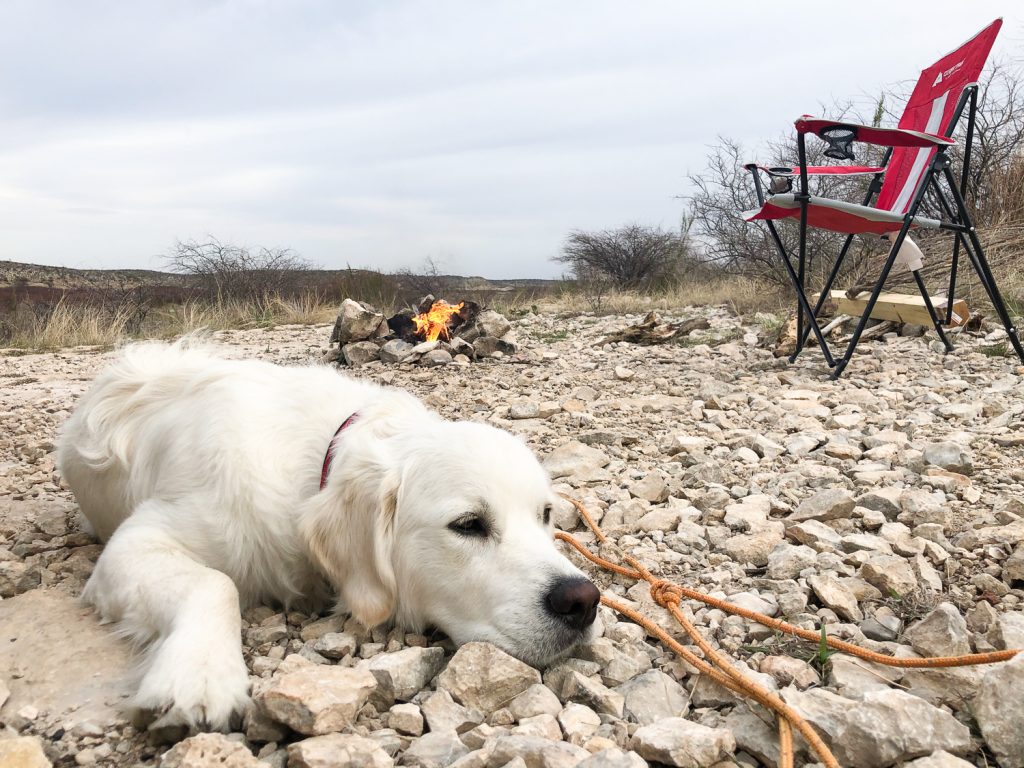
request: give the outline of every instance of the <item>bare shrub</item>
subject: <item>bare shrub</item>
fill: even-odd
[[[423,260],[419,268],[400,268],[394,273],[393,278],[400,283],[403,295],[407,302],[414,301],[420,297],[427,295],[441,296],[445,293],[448,283],[443,273],[441,261],[432,256],[427,256]]]
[[[614,291],[612,281],[607,275],[591,270],[587,270],[575,276],[575,280],[570,283],[578,294],[589,304],[591,311],[599,313],[605,310],[609,297]]]
[[[111,319],[112,323],[122,331],[131,334],[139,334],[152,310],[164,301],[158,289],[154,286],[139,282],[126,273],[110,272],[101,277],[95,276],[88,277],[86,286],[78,291],[75,301],[94,307],[99,314],[106,313]]]
[[[982,214],[987,220],[987,224],[979,229],[979,234],[985,246],[987,256],[999,273],[997,277],[1004,292],[1017,303],[1024,303],[1024,220],[1024,150],[1012,158],[1007,165],[992,172],[987,178],[986,203],[990,210]]]
[[[244,300],[262,302],[275,295],[294,295],[305,288],[304,274],[311,266],[290,249],[261,247],[255,249],[222,243],[216,237],[209,237],[206,241],[177,241],[165,259],[165,263],[172,271],[195,277],[207,298]]]
[[[646,290],[662,287],[680,273],[685,262],[691,258],[692,252],[685,232],[666,231],[660,228],[632,224],[620,228],[591,232],[575,230],[568,235],[560,253],[554,260],[567,265],[574,279],[585,285],[598,286],[598,293],[605,292],[608,287],[629,290]]]

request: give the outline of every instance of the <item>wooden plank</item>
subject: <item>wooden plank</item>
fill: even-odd
[[[871,318],[881,320],[915,324],[930,327],[932,322],[922,296],[918,294],[900,294],[882,292],[872,312]],[[830,293],[832,301],[836,303],[838,312],[856,317],[863,315],[871,292],[862,292],[851,300],[844,291],[834,290]],[[953,307],[952,326],[960,326],[969,319],[969,310],[965,301],[961,299],[955,299]],[[946,305],[945,298],[933,298],[933,304],[940,318],[944,320]]]

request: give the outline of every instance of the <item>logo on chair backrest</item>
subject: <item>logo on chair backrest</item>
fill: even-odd
[[[938,85],[946,78],[948,78],[957,71],[962,68],[964,61],[960,61],[952,67],[939,73],[933,83],[933,87]]]

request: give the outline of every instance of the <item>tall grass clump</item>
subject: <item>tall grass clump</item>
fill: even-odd
[[[245,329],[283,325],[310,325],[331,323],[336,316],[337,304],[314,292],[287,296],[272,294],[253,301],[231,298],[211,300],[196,298],[152,308],[140,322],[129,307],[74,301],[64,296],[53,304],[20,307],[0,320],[0,346],[29,350],[50,350],[66,347],[83,346],[112,347],[126,340],[149,338],[172,338],[199,330]]]
[[[63,298],[54,304],[40,311],[16,313],[13,321],[6,321],[0,328],[0,341],[12,347],[26,349],[50,350],[70,346],[113,346],[126,336],[131,319],[129,311],[125,309],[111,311],[101,305],[77,304]]]

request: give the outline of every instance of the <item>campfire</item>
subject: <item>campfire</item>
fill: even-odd
[[[443,299],[435,299],[431,294],[419,301],[415,307],[401,310],[386,321],[390,334],[397,338],[412,344],[418,344],[422,342],[436,342],[450,343],[459,337],[465,340],[473,334],[472,328],[481,314],[501,316],[491,311],[484,311],[477,302],[463,301],[453,304]]]
[[[328,360],[358,366],[378,360],[387,363],[416,363],[427,366],[445,365],[451,363],[464,365],[481,358],[500,358],[516,352],[515,345],[508,337],[512,324],[498,312],[484,309],[476,302],[465,300],[454,303],[427,295],[414,306],[403,310],[388,318],[368,304],[347,299],[343,302],[330,339],[331,346],[326,355]]]
[[[412,320],[417,334],[427,341],[434,341],[442,337],[446,340],[451,338],[449,325],[453,317],[464,308],[465,303],[461,302],[453,307],[443,300],[437,300],[431,306],[427,312],[413,316]]]

